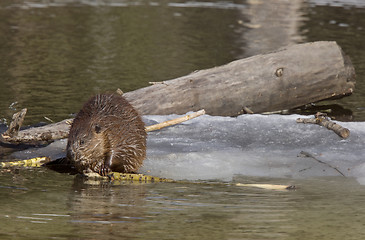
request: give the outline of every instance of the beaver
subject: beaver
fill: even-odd
[[[68,139],[67,148],[67,158],[79,173],[96,172],[103,176],[107,175],[112,171],[126,173],[135,173],[141,166],[146,156],[146,139],[147,135],[144,124],[139,114],[127,100],[122,96],[118,94],[100,94],[91,98],[85,103],[80,111],[76,116],[71,126]]]

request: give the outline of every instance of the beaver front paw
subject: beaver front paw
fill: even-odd
[[[109,173],[111,173],[111,171],[110,167],[103,164],[99,169],[98,171],[99,175],[104,176],[108,176]]]

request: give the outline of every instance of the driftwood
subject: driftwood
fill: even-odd
[[[13,115],[13,120],[10,125],[8,130],[4,133],[0,135],[0,142],[8,144],[30,144],[37,145],[59,139],[67,138],[68,136],[70,127],[73,119],[67,119],[57,123],[50,124],[45,126],[26,129],[21,131],[18,131],[25,116],[24,109],[17,113]],[[174,119],[153,125],[145,127],[146,132],[154,131],[166,127],[178,124],[200,116],[205,114],[205,109]],[[9,136],[8,132],[13,133]]]
[[[0,134],[0,142],[8,144],[32,144],[37,145],[59,139],[67,138],[71,124],[73,119],[67,119],[60,122],[56,123],[49,124],[41,127],[36,127],[22,130],[11,136],[6,133]],[[15,132],[11,130],[10,130],[10,131]]]
[[[334,122],[329,119],[326,114],[321,113],[317,113],[316,115],[315,113],[315,118],[308,118],[302,119],[304,118],[299,118],[295,121],[298,123],[302,123],[306,124],[309,123],[313,124],[317,124],[335,132],[336,134],[345,139],[349,137],[350,136],[350,132],[349,129],[345,128]]]
[[[13,137],[17,135],[20,129],[25,117],[27,110],[26,108],[25,108],[20,111],[14,114],[13,113],[12,121],[9,126],[9,127],[5,133],[4,132],[4,136],[6,136]]]
[[[321,100],[349,95],[353,92],[355,85],[355,72],[350,60],[344,54],[339,46],[334,42],[314,42],[287,47],[271,53],[252,57],[235,61],[223,66],[194,72],[189,75],[172,80],[164,81],[159,84],[154,83],[150,86],[123,94],[139,112],[144,115],[155,114],[159,115],[178,114],[205,109],[208,115],[235,116],[249,111],[255,113],[271,112],[279,110],[290,109]]]

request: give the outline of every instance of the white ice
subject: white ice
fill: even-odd
[[[296,123],[297,118],[307,116],[291,115],[287,116],[281,115],[242,115],[236,118],[210,116],[206,115],[181,124],[154,132],[149,133],[148,140],[148,157],[142,169],[142,173],[176,179],[186,179],[190,180],[205,179],[213,179],[230,180],[235,174],[250,176],[304,178],[319,176],[341,176],[341,172],[346,176],[356,177],[360,183],[365,184],[365,151],[364,147],[365,137],[365,122],[341,122],[340,125],[349,129],[351,133],[349,138],[345,140],[341,138],[333,132],[317,125]],[[177,116],[147,116],[146,119],[160,122]],[[303,151],[310,154],[318,160],[299,154]]]
[[[365,184],[365,151],[364,147],[365,137],[365,122],[341,122],[340,125],[349,129],[351,133],[349,138],[345,140],[341,138],[333,132],[317,125],[296,123],[297,118],[306,116],[292,115],[242,115],[236,118],[211,116],[205,115],[181,124],[148,133],[147,158],[140,172],[151,175],[170,178],[178,180],[211,180],[215,179],[229,181],[235,175],[289,178],[307,178],[321,176],[341,176],[341,172],[347,177],[355,177],[361,184]],[[43,149],[30,149],[13,155],[22,158],[28,157],[49,155],[54,158],[64,155],[66,140],[58,141]],[[144,120],[148,125],[178,117],[175,115],[167,116],[145,116]],[[318,160],[302,155],[302,151],[310,154]]]

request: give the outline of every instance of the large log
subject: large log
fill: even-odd
[[[174,113],[179,114],[204,109],[209,115],[235,116],[241,114],[245,111],[252,111],[256,113],[289,109],[330,98],[344,96],[352,93],[355,85],[355,72],[350,60],[344,55],[340,47],[334,42],[315,42],[288,47],[268,54],[256,56],[232,62],[226,65],[210,69],[198,71],[186,76],[172,80],[161,82],[157,84],[131,92],[123,94],[143,115],[152,114],[157,114],[161,115]],[[20,125],[16,124],[4,134],[0,134],[0,142],[7,144],[37,144],[67,137],[72,119],[68,119],[61,122],[37,128],[26,129],[18,132]]]
[[[180,114],[205,108],[207,115],[235,116],[243,113],[246,108],[250,109],[255,113],[268,112],[295,108],[310,103],[326,99],[348,95],[353,92],[355,85],[355,72],[350,60],[344,54],[336,42],[313,42],[286,47],[274,52],[235,61],[223,66],[195,72],[189,75],[157,84],[130,92],[125,93],[125,97],[144,115],[155,114],[162,115],[175,113]]]

